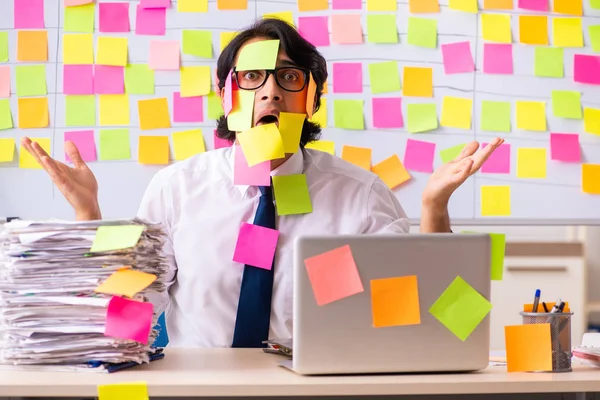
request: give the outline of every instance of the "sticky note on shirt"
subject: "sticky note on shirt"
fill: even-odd
[[[96,104],[94,96],[74,95],[76,96],[65,96],[65,112],[66,126],[94,126],[96,123]]]
[[[475,70],[473,58],[470,47],[470,42],[466,41],[464,42],[450,43],[441,45],[442,54],[444,66],[444,70],[446,74],[452,74],[472,72]]]
[[[21,145],[19,151],[19,168],[26,169],[41,169],[43,168],[31,154]],[[48,138],[33,138],[32,136],[31,141],[38,143],[45,152],[50,155],[52,154],[51,149],[51,140]]]
[[[128,129],[100,129],[99,134],[99,160],[128,160],[131,158],[130,147],[130,138]]]
[[[115,272],[94,289],[95,292],[115,295],[120,296],[126,296],[130,298],[134,297],[138,293],[145,289],[149,286],[157,279],[156,275],[128,268],[123,268]]]
[[[406,169],[396,154],[395,154],[387,158],[372,166],[371,171],[379,176],[379,177],[390,189],[394,189],[410,179],[411,175]]]
[[[600,56],[578,54],[574,54],[574,81],[580,83],[598,85],[600,85]]]
[[[545,371],[552,371],[552,354],[551,331],[550,324],[543,324],[527,324],[511,326],[505,326],[505,340],[506,350],[507,372],[522,372]]]
[[[236,136],[250,167],[263,162],[281,158],[285,156],[282,138],[280,133],[275,123],[270,123],[256,126],[248,130],[243,131]]]
[[[194,155],[202,153],[206,151],[203,135],[201,129],[195,129],[172,133],[175,161],[184,160]]]
[[[396,22],[396,16],[392,14],[367,14],[367,40],[371,43],[398,43],[398,32]]]
[[[513,74],[513,65],[512,44],[484,43],[484,66],[483,64],[484,73],[493,74]]]
[[[404,158],[404,166],[409,170],[420,172],[433,173],[433,163],[435,155],[435,150],[436,144],[432,142],[421,141],[412,139],[408,139],[406,143]]]
[[[64,31],[72,32],[93,33],[94,31],[95,7],[95,3],[90,3],[82,5],[70,7],[64,7]]]
[[[511,195],[510,186],[481,186],[480,192],[481,200],[481,216],[511,216]]]
[[[583,47],[583,33],[582,22],[580,18],[564,17],[556,17],[552,19],[553,25],[553,45],[559,47]]]
[[[271,169],[271,161],[266,161],[253,166],[249,166],[242,150],[238,144],[235,148],[234,179],[234,185],[265,186],[271,186],[271,180],[270,173]],[[222,141],[220,147],[230,147],[230,143],[219,138],[215,134],[215,147],[216,149],[218,144],[217,140]]]
[[[419,133],[434,130],[438,128],[438,124],[436,104],[432,103],[412,103],[407,105],[407,128],[410,133]]]
[[[362,93],[362,63],[333,63],[333,93]]]
[[[130,32],[129,13],[129,2],[121,2],[117,3],[99,3],[99,31],[105,33],[126,33]]]
[[[306,119],[306,114],[302,113],[296,113],[280,112],[279,119],[279,130],[283,143],[284,153],[289,154],[294,153],[298,151],[303,127]]]
[[[84,131],[68,131],[64,133],[64,142],[71,141],[75,145],[79,152],[83,161],[88,162],[92,161],[96,161],[97,158],[96,153],[96,149],[93,130],[88,130]],[[72,161],[65,152],[65,158],[66,162],[71,163]]]
[[[125,75],[124,79],[125,93],[130,94],[153,95],[155,83],[154,80],[154,71],[145,64],[128,64],[125,68]]]
[[[345,145],[342,149],[342,153],[341,158],[355,165],[368,171],[372,170],[371,169],[371,163],[372,149],[370,148],[361,147]]]
[[[0,163],[11,162],[14,160],[15,148],[15,138],[0,138]]]
[[[171,127],[168,103],[167,98],[153,98],[155,99],[139,100],[138,103],[138,112],[140,124],[140,129],[145,130],[167,128]]]
[[[123,67],[127,65],[128,61],[128,42],[127,38],[102,36],[98,37],[97,50],[97,55],[96,64],[100,65],[115,66],[119,66]]]
[[[441,126],[463,129],[471,129],[472,107],[472,99],[468,98],[461,98],[449,96],[445,96],[443,101],[441,122],[440,122]]]
[[[364,129],[363,100],[335,99],[334,102],[334,111],[335,127],[345,129],[356,129],[360,130]]]
[[[581,162],[581,151],[579,139],[579,134],[551,133],[550,137],[551,157],[552,160],[567,162]]]
[[[546,148],[526,148],[522,147],[517,150],[517,177],[522,178],[528,178],[541,179],[546,178],[547,161]]]
[[[369,63],[369,76],[371,88],[371,92],[374,94],[389,92],[400,91],[401,87],[397,61],[384,61],[386,62]]]
[[[546,131],[546,116],[545,112],[546,108],[545,102],[535,101],[522,101],[516,100],[516,107],[517,127],[518,129],[534,131]]]
[[[153,70],[179,70],[180,66],[180,56],[179,52],[180,46],[178,41],[155,40],[150,42],[149,57],[148,65]]]
[[[131,383],[124,383],[112,384],[98,385],[98,400],[149,400],[146,382],[133,382]]]
[[[279,40],[262,40],[245,45],[240,51],[236,65],[236,70],[243,71],[261,69],[275,69],[279,47]]]
[[[243,264],[247,264],[261,269],[271,270],[279,236],[278,230],[255,225],[243,222],[240,228],[234,252],[233,261]]]
[[[147,345],[152,325],[153,309],[153,304],[149,303],[132,300],[117,296],[113,296],[108,304],[106,322],[104,336],[133,340]]]
[[[47,94],[46,77],[46,72],[45,65],[17,65],[15,68],[17,92],[17,96],[21,97],[26,96],[42,96]]]
[[[535,47],[535,76],[541,77],[562,78],[564,75],[564,50],[561,48],[538,46]]]
[[[332,42],[336,44],[359,44],[363,42],[361,22],[361,15],[332,14],[330,17],[332,33]]]
[[[581,104],[581,93],[576,91],[552,90],[552,103],[553,115],[557,117],[575,119],[583,119]]]
[[[313,209],[307,182],[306,175],[302,174],[295,174],[293,175],[276,175],[272,177],[275,201],[278,215],[290,215],[311,213]]]
[[[428,311],[462,341],[465,341],[489,313],[492,307],[492,304],[460,276],[457,276],[434,303]]]
[[[30,128],[44,128],[49,126],[49,120],[48,97],[37,97],[35,98],[18,98],[18,114],[19,128],[23,129]]]
[[[323,306],[335,302],[365,291],[351,249],[349,245],[346,245],[311,257],[304,260],[307,273],[316,301],[319,306]]]
[[[91,247],[90,252],[104,252],[125,249],[134,247],[138,242],[144,229],[142,225],[107,225],[98,227],[94,240]]]
[[[509,174],[510,172],[510,164],[511,148],[510,144],[504,143],[495,149],[495,150],[483,164],[481,170],[482,173]]]
[[[404,126],[404,122],[402,112],[402,99],[399,97],[388,98],[378,97],[372,98],[372,104],[373,126],[377,128],[400,128]]]
[[[136,35],[145,35],[164,36],[166,31],[166,8],[142,8],[140,4],[138,4],[136,10],[136,27],[135,31]]]
[[[595,164],[583,163],[582,166],[582,180],[581,178],[582,186],[582,192],[590,194],[600,194],[600,164]]]
[[[521,44],[538,45],[549,45],[548,36],[548,17],[543,15],[519,15],[519,40]]]
[[[184,29],[182,32],[182,52],[185,54],[203,58],[212,58],[212,32],[209,30],[194,30]]]
[[[129,96],[125,94],[117,95],[102,95],[98,96],[99,112],[100,113],[99,122],[100,126],[128,126],[130,123],[130,115]]]
[[[584,128],[586,133],[592,133],[590,134],[600,135],[600,109],[584,108]]]
[[[489,14],[481,14],[483,36],[484,40],[499,43],[512,43],[511,20],[511,16],[507,14]]]
[[[415,325],[421,323],[417,276],[391,277],[390,278],[374,279],[370,281],[371,289],[371,305],[373,326],[377,328],[394,326]]]
[[[409,15],[408,26],[408,43],[415,46],[434,49],[437,48],[437,20],[432,18],[410,17]]]
[[[403,91],[403,96],[428,97],[433,97],[433,69],[425,67],[404,67],[404,71],[403,82],[404,82]]]
[[[169,163],[169,136],[139,136],[138,141],[138,162],[141,164],[145,164],[164,165]]]
[[[482,131],[495,132],[511,132],[511,102],[505,102],[484,100],[482,101],[481,118],[481,127]]]
[[[180,92],[182,97],[202,96],[209,94],[211,86],[210,66],[187,66],[181,68],[180,72],[181,86]]]
[[[48,59],[48,35],[47,31],[17,31],[17,61],[26,62],[46,62]]]
[[[62,36],[63,44],[63,62],[66,64],[94,64],[93,35],[91,34],[65,34]]]

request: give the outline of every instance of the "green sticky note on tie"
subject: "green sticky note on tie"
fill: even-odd
[[[125,68],[125,94],[132,94],[153,95],[155,91],[154,71],[147,66],[147,64],[128,64]]]
[[[571,91],[552,90],[552,103],[553,115],[557,117],[572,119],[582,119],[581,92]]]
[[[492,304],[461,277],[457,276],[430,308],[429,312],[461,340],[465,341],[489,313],[492,308]]]
[[[67,32],[94,33],[95,4],[93,3],[78,6],[64,7],[64,31]]]
[[[236,66],[237,70],[243,71],[261,69],[275,69],[279,46],[279,40],[264,40],[251,43],[246,45],[241,49]]]
[[[400,91],[401,87],[397,61],[388,61],[386,62],[373,63],[369,64],[369,72],[371,91],[374,94],[387,92]]]
[[[0,62],[8,62],[9,60],[8,39],[8,32],[4,31],[5,32],[0,32]]]
[[[278,215],[285,215],[304,214],[312,212],[312,204],[307,184],[306,175],[302,174],[296,174],[294,175],[276,175],[272,176],[274,195],[276,207]]]
[[[440,151],[440,157],[443,163],[447,163],[453,160],[458,157],[465,146],[467,144],[461,144],[454,146]]]
[[[511,106],[510,102],[488,101],[482,101],[481,120],[481,128],[483,131],[498,132],[511,132]]]
[[[87,95],[83,96],[65,96],[66,126],[84,127],[91,126],[95,126],[96,122],[96,111],[95,96],[91,95]]]
[[[132,382],[130,383],[124,383],[112,384],[98,385],[98,400],[149,400],[147,385],[145,382]]]
[[[398,35],[396,23],[396,16],[393,14],[367,14],[367,40],[371,43],[398,43]]]
[[[17,96],[21,97],[28,96],[42,96],[47,95],[46,74],[45,65],[19,65],[15,67],[16,73]]]
[[[128,129],[101,129],[99,133],[99,160],[126,160],[130,159],[130,138]]]
[[[0,130],[10,129],[13,128],[13,123],[9,99],[0,99]]]
[[[539,77],[543,77],[562,78],[564,75],[564,52],[563,48],[536,46],[535,51],[535,75]]]
[[[119,226],[101,226],[97,229],[95,238],[91,246],[90,252],[103,252],[124,249],[134,247],[137,243],[144,229],[143,225],[123,225]]]
[[[491,280],[502,280],[503,276],[504,264],[506,241],[506,237],[505,234],[497,233],[487,233],[490,237],[491,245],[490,276]],[[473,231],[462,231],[461,233],[467,234],[480,233]]]
[[[435,49],[437,46],[437,20],[428,18],[413,17],[409,17],[408,28],[408,43],[415,46]]]
[[[592,45],[592,50],[595,52],[600,52],[600,25],[594,25],[588,27],[591,45]]]
[[[208,107],[208,118],[215,120],[219,119],[224,113],[220,96],[216,92],[212,91],[207,95]]]
[[[212,32],[207,30],[189,30],[185,29],[182,34],[182,50],[183,54],[191,55],[204,58],[212,58]]]
[[[419,133],[434,130],[438,128],[437,109],[436,104],[424,103],[425,104],[417,103],[412,103],[407,105],[407,128],[410,133]]]
[[[364,129],[363,100],[336,99],[334,102],[334,123],[336,128],[349,129],[356,129],[360,130]]]

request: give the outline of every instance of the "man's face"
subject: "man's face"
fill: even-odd
[[[300,113],[306,113],[306,99],[308,87],[308,83],[305,85],[303,90],[298,92],[292,92],[284,89],[277,84],[274,74],[270,74],[264,85],[255,90],[255,98],[253,116],[253,126],[274,122],[279,126],[279,112]],[[291,60],[285,52],[280,48],[278,54],[276,67],[297,67]],[[281,83],[285,78],[290,82],[295,79],[302,79],[297,74],[298,71],[290,70],[286,71],[282,70],[279,74],[279,79]],[[264,38],[256,38],[248,40],[238,51],[238,56],[246,45],[257,41],[268,40]],[[254,72],[250,71],[248,72],[239,72],[239,74],[248,74],[247,79],[257,79]],[[237,64],[237,55],[235,62]]]

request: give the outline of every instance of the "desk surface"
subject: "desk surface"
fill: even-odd
[[[450,374],[304,377],[277,365],[282,356],[264,353],[259,349],[167,349],[165,358],[147,365],[111,374],[91,373],[0,371],[0,396],[44,396],[48,397],[69,396],[93,397],[97,395],[97,385],[102,384],[141,381],[147,382],[150,396],[286,396],[382,395],[459,394],[564,392],[600,392],[600,369],[578,366],[570,373],[506,373],[506,367],[490,367],[478,373]]]

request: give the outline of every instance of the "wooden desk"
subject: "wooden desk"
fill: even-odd
[[[165,359],[141,367],[112,374],[5,371],[0,372],[0,397],[96,397],[98,385],[122,382],[147,381],[150,397],[176,397],[297,396],[344,396],[469,394],[500,394],[561,392],[565,393],[586,392],[600,392],[600,369],[579,367],[572,373],[506,373],[505,367],[489,367],[483,372],[460,374],[303,377],[278,366],[281,356],[263,353],[260,349],[167,349]]]

